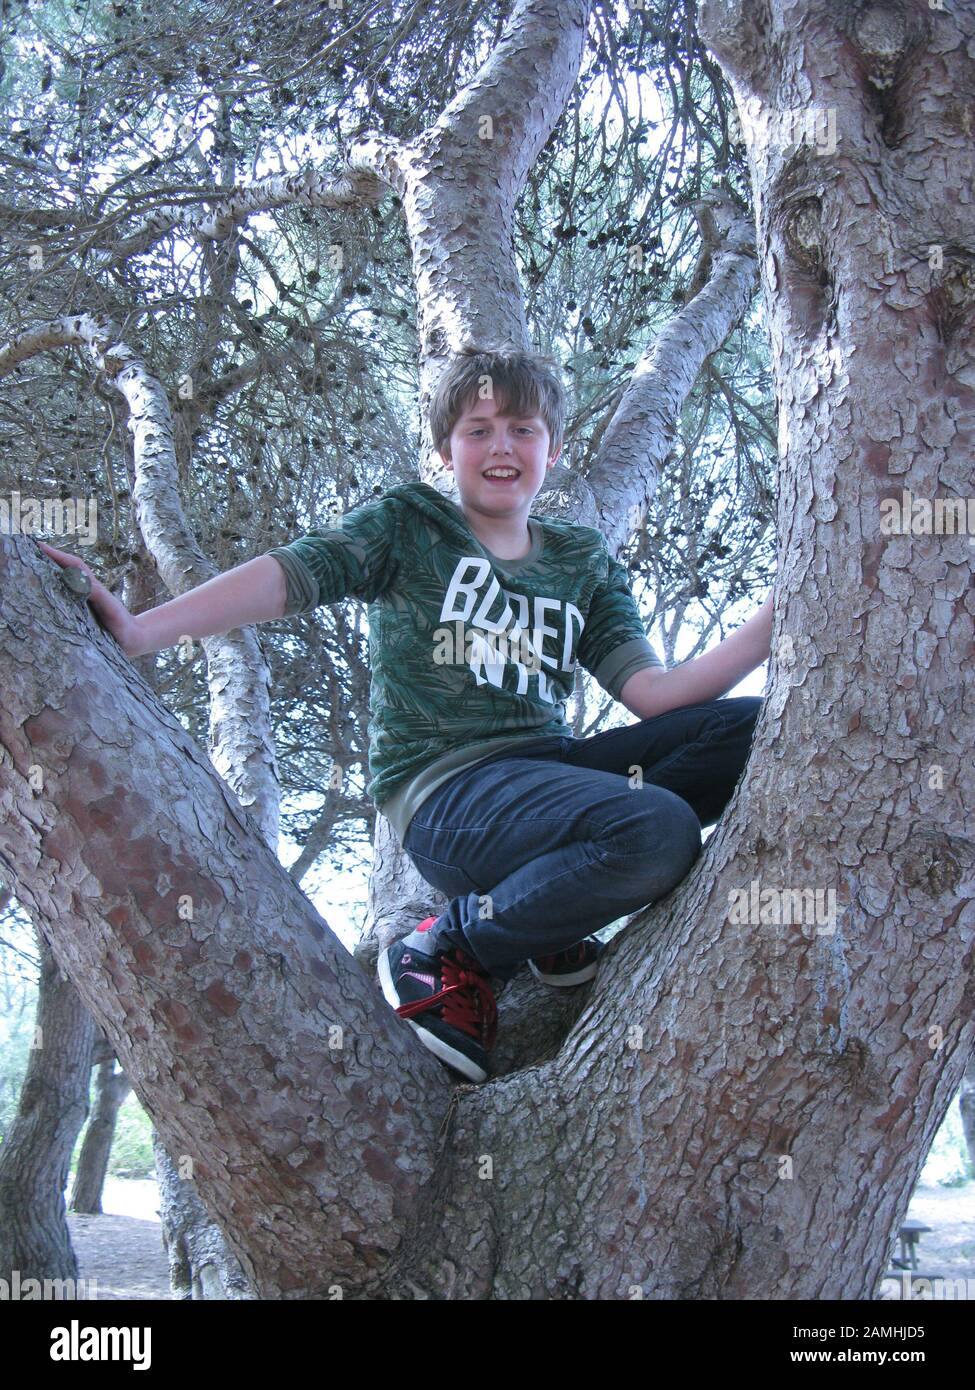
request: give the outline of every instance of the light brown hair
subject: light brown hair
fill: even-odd
[[[441,376],[429,408],[430,431],[437,451],[448,447],[452,429],[466,409],[481,398],[485,377],[490,381],[492,398],[499,412],[516,416],[538,415],[547,423],[550,439],[548,450],[550,458],[562,443],[565,420],[565,393],[559,377],[560,366],[555,358],[544,354],[528,353],[503,345],[465,344],[456,354]]]

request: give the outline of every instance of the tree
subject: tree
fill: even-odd
[[[132,1087],[123,1072],[116,1069],[116,1059],[102,1038],[96,1042],[93,1060],[95,1071],[95,1100],[79,1153],[70,1206],[72,1211],[89,1214],[102,1214],[102,1194],[109,1163],[119,1108]]]
[[[171,1154],[190,1155],[197,1189],[260,1296],[617,1298],[866,1297],[873,1291],[922,1160],[972,1051],[972,745],[973,697],[961,663],[971,637],[971,555],[960,537],[921,547],[882,533],[879,503],[902,483],[924,497],[934,451],[942,484],[958,493],[965,477],[964,413],[971,410],[965,246],[972,244],[968,205],[921,193],[921,176],[960,188],[970,150],[943,94],[971,88],[970,17],[908,5],[860,6],[849,23],[821,0],[745,0],[702,7],[702,23],[733,88],[755,182],[758,243],[729,193],[701,196],[696,212],[704,254],[689,297],[632,370],[585,475],[565,468],[539,501],[546,510],[600,526],[617,555],[640,527],[693,383],[749,306],[757,266],[763,276],[779,412],[779,567],[771,685],[753,756],[736,796],[687,881],[617,936],[588,995],[528,1010],[523,981],[504,996],[502,1076],[483,1087],[456,1086],[383,1004],[367,974],[337,945],[196,745],[22,540],[0,538],[0,585],[9,614],[0,792],[9,807],[5,870],[49,931],[60,959],[110,1040]],[[527,343],[521,286],[507,237],[513,207],[573,90],[591,10],[584,1],[520,0],[490,54],[435,122],[412,138],[364,131],[350,164],[397,190],[410,241],[418,297],[421,407],[455,342],[486,331]],[[437,906],[378,817],[371,946]],[[843,159],[770,137],[801,77],[816,108],[842,110]],[[942,105],[937,174],[927,145],[904,138],[912,82],[925,81],[925,110]],[[86,337],[110,381],[127,358],[95,331]],[[804,893],[826,900],[826,920],[787,918]],[[890,232],[879,253],[869,187]],[[926,263],[929,242],[943,249],[939,269]]]
[[[87,1115],[92,1052],[97,1029],[69,979],[62,974],[41,932],[37,934],[40,968],[35,1035],[15,1117],[0,1153],[0,1275],[6,1282],[78,1280],[78,1269],[66,1218],[64,1192],[74,1146]]]

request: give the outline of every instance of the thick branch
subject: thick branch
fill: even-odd
[[[433,1166],[450,1085],[439,1063],[419,1046],[260,839],[177,719],[168,713],[107,637],[21,537],[0,536],[0,585],[8,624],[0,641],[6,677],[0,728],[0,808],[5,828],[0,864],[18,897],[43,921],[57,959],[106,1035],[175,1160],[191,1158],[193,1179],[262,1297],[305,1297],[337,1284],[350,1291],[374,1279],[402,1238]]]
[[[618,554],[632,534],[657,488],[660,472],[679,429],[680,413],[708,356],[719,348],[747,310],[757,285],[757,264],[753,228],[725,195],[716,190],[694,206],[704,243],[699,272],[710,263],[710,279],[687,305],[668,322],[634,368],[630,382],[604,434],[596,463],[585,480],[593,498],[594,520],[590,521],[602,531],[612,554]]]
[[[726,76],[755,91],[773,87],[777,75],[770,71],[773,56],[766,37],[771,23],[768,0],[701,0],[698,18],[698,29],[707,46],[719,61]]]

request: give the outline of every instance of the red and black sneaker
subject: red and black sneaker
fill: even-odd
[[[398,940],[379,956],[378,971],[384,997],[413,1028],[422,1042],[443,1062],[473,1081],[485,1081],[488,1075],[488,1052],[495,1043],[497,1021],[496,1002],[489,978],[478,962],[456,946],[429,956]]]
[[[530,959],[529,966],[536,978],[547,984],[560,987],[569,987],[589,981],[596,975],[598,967],[598,957],[604,946],[595,937],[587,937],[572,946],[560,952]]]

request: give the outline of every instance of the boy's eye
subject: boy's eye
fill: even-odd
[[[472,436],[478,433],[485,432],[482,428],[477,428],[470,432]],[[519,427],[522,431],[529,433],[533,433],[532,427]]]

